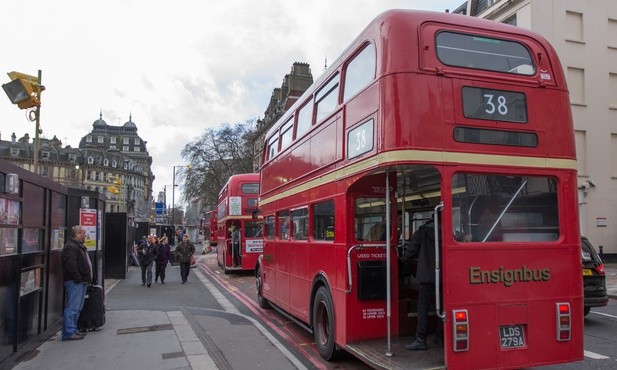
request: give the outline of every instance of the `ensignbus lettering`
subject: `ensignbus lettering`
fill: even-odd
[[[469,272],[469,280],[470,284],[502,284],[507,287],[509,287],[518,282],[545,282],[550,280],[550,269],[546,268],[542,269],[531,269],[524,265],[519,269],[507,269],[502,266],[495,270],[483,270],[479,267],[470,267]]]

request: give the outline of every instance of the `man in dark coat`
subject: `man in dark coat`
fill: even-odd
[[[420,284],[420,288],[418,302],[418,319],[415,340],[404,347],[409,350],[423,350],[427,349],[426,339],[427,335],[428,319],[428,312],[430,304],[435,298],[435,228],[434,221],[431,219],[421,226],[418,229],[412,236],[410,242],[410,246],[404,251],[404,259],[409,260],[418,257],[417,272],[416,277]]]
[[[141,244],[138,248],[138,253],[140,260],[141,271],[142,281],[142,286],[146,286],[151,287],[152,279],[152,268],[155,259],[157,255],[156,240],[156,235],[149,235],[146,242]]]
[[[181,242],[177,244],[175,251],[177,257],[180,263],[180,270],[181,274],[182,284],[186,284],[190,270],[191,258],[195,252],[195,248],[192,242],[189,241],[189,236],[186,234],[184,234]]]
[[[80,333],[77,327],[77,322],[84,304],[87,285],[92,284],[92,264],[85,248],[84,243],[86,236],[86,231],[80,226],[73,226],[70,231],[70,238],[63,248],[61,253],[65,294],[65,298],[63,316],[62,340],[80,340],[84,338],[85,333]]]

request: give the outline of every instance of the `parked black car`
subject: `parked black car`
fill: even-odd
[[[583,276],[584,296],[584,316],[588,315],[592,307],[597,307],[606,306],[608,302],[604,265],[598,254],[593,246],[586,237],[581,237],[582,272]]]

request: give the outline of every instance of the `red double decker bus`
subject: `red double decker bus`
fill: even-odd
[[[213,247],[217,246],[218,241],[217,230],[217,210],[207,211],[204,218],[204,235],[208,240],[209,245]]]
[[[262,226],[262,219],[257,210],[257,204],[259,188],[259,174],[254,172],[249,174],[240,174],[231,176],[226,184],[219,193],[219,202],[217,212],[217,262],[224,269],[225,273],[242,270],[253,270],[256,264],[257,259],[263,249]],[[235,250],[232,246],[232,226],[238,229],[239,249]]]
[[[378,16],[267,133],[260,176],[260,208],[264,217],[264,249],[256,267],[258,301],[262,307],[272,306],[313,332],[318,352],[326,359],[335,359],[343,348],[377,368],[517,368],[574,361],[583,359],[583,301],[580,261],[575,144],[566,80],[555,51],[544,38],[529,30],[466,16],[415,11],[389,11]],[[428,350],[420,353],[405,350],[405,345],[415,338],[421,284],[417,273],[419,261],[403,259],[414,231],[431,219],[434,226],[434,280],[428,327]]]

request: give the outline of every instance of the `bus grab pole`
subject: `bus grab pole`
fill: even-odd
[[[386,179],[385,198],[386,214],[386,279],[387,301],[387,352],[384,354],[388,357],[393,356],[391,349],[391,279],[391,264],[390,259],[391,237],[390,202],[389,170],[385,170]]]
[[[443,208],[443,201],[438,205],[434,208],[434,221],[435,257],[435,286],[436,308],[436,315],[444,320],[446,315],[441,312],[440,287],[440,267],[441,263],[439,243],[439,213]]]

